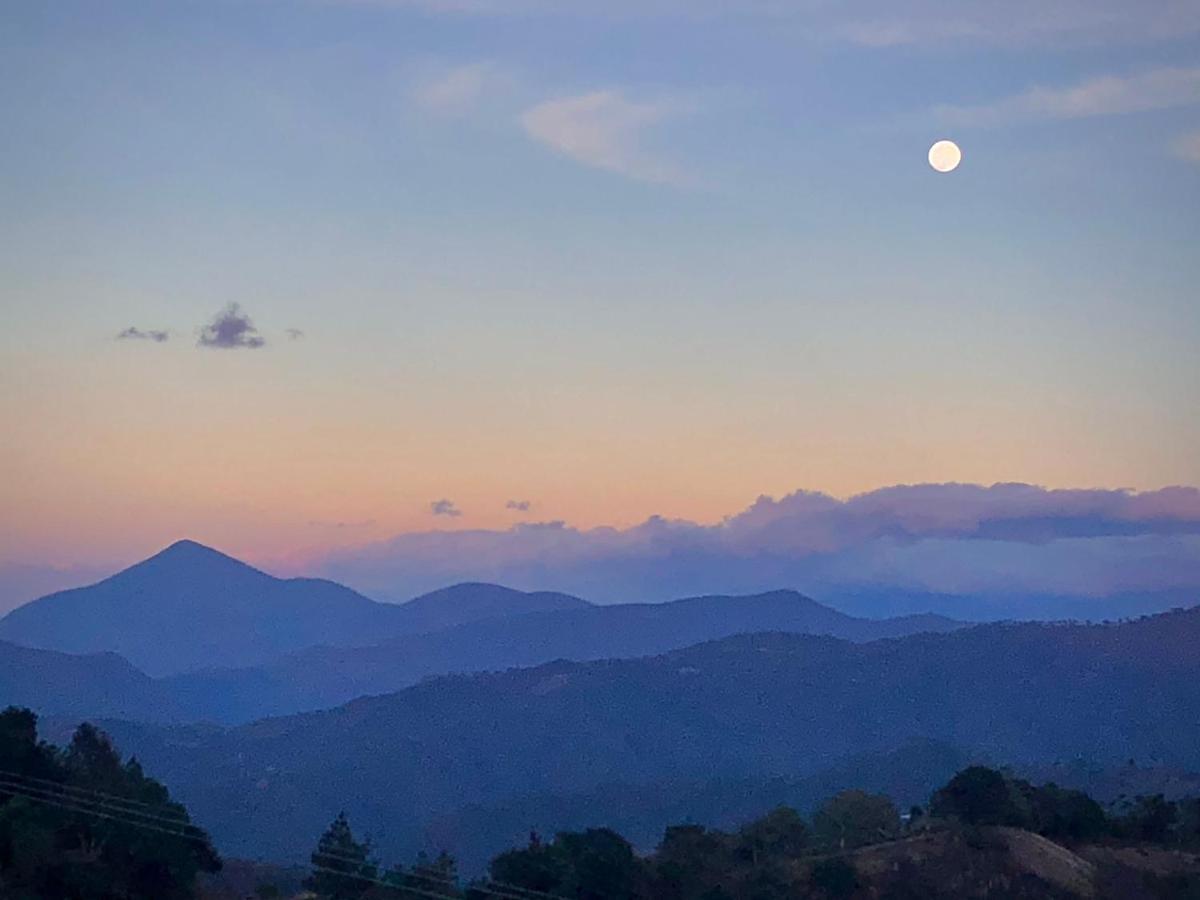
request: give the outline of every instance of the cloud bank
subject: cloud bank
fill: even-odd
[[[629,529],[576,529],[561,521],[518,525],[506,530],[410,533],[387,541],[329,555],[316,566],[319,572],[382,598],[401,599],[459,580],[492,580],[520,587],[571,591],[598,602],[653,601],[702,593],[736,593],[790,587],[820,596],[882,590],[1000,596],[1023,594],[1105,597],[1128,592],[1194,591],[1200,604],[1200,489],[1179,486],[1141,493],[1124,490],[1051,490],[1024,484],[935,484],[891,487],[844,499],[802,490],[778,499],[763,496],[743,511],[712,525],[654,517]]]

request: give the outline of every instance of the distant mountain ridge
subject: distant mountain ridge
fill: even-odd
[[[952,631],[958,624],[938,617],[916,616],[878,622],[845,616],[792,591],[778,591],[749,597],[700,597],[663,604],[596,607],[574,605],[557,611],[497,615],[443,629],[396,637],[381,645],[350,647],[317,646],[297,651],[254,667],[206,669],[152,679],[113,653],[70,655],[0,643],[0,694],[52,715],[75,714],[165,722],[210,721],[231,724],[336,706],[359,696],[394,692],[432,676],[526,667],[564,659],[578,661],[649,656],[706,641],[752,631],[828,634],[859,642],[927,631]],[[511,608],[568,605],[576,599],[554,594],[524,594],[492,585],[462,585],[428,596],[447,605],[447,619]],[[68,691],[69,678],[53,674],[68,669],[94,689],[81,693]],[[431,627],[437,608],[421,610],[413,627]],[[41,680],[7,675],[34,669],[51,673]],[[452,601],[461,594],[490,602],[467,604],[465,611]],[[115,678],[113,661],[124,667]]]
[[[27,706],[48,714],[61,716],[125,718],[139,720],[175,722],[186,720],[166,685],[148,676],[119,655],[109,652],[79,655],[25,647],[0,640],[0,708],[12,704]]]
[[[829,769],[858,754],[888,754],[916,741],[928,741],[1025,767],[1077,760],[1117,766],[1130,758],[1193,771],[1200,767],[1195,725],[1200,715],[1200,608],[1108,626],[1024,624],[993,625],[856,644],[827,637],[772,633],[740,635],[648,658],[577,663],[560,662],[508,672],[432,679],[394,694],[364,698],[334,709],[219,730],[109,723],[117,738],[178,792],[223,846],[236,852],[296,859],[340,808],[400,854],[420,849],[425,827],[467,806],[508,806],[521,797],[583,795],[609,785],[738,778],[803,777]]]
[[[832,636],[858,642],[959,628],[961,624],[938,616],[914,616],[879,621],[846,616],[794,591],[775,591],[751,596],[706,596],[662,603],[595,606],[482,619],[438,631],[392,638],[373,646],[346,648],[324,646],[306,649],[252,669],[188,673],[172,680],[171,686],[196,717],[234,723],[262,717],[335,706],[359,696],[394,692],[431,676],[529,667],[560,659],[578,661],[648,656],[742,633],[771,631]]]
[[[194,541],[182,540],[151,557],[93,585],[52,594],[13,610],[0,621],[0,640],[69,653],[116,652],[150,675],[163,675],[213,667],[254,666],[296,650],[321,644],[350,646],[377,642],[387,637],[451,626],[487,616],[586,606],[586,601],[563,594],[527,593],[490,585],[458,585],[405,604],[381,604],[332,581],[304,578],[280,579]]]

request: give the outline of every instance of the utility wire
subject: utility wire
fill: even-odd
[[[93,807],[69,804],[56,799],[31,793],[9,786],[0,785],[0,794],[21,798],[69,812],[78,813],[117,822],[121,824],[191,841],[206,845],[210,844],[207,836],[157,826],[147,822],[101,811]]]
[[[125,805],[142,807],[154,809],[160,808],[165,804],[156,804],[124,797],[91,789],[70,785],[60,782],[28,775],[23,773],[0,770],[0,778],[9,778],[29,782],[75,793],[92,795],[96,797]],[[184,817],[184,813],[179,813],[180,818]]]
[[[13,788],[22,791],[30,792],[49,799],[54,799],[77,805],[99,808],[132,819],[140,820],[182,830],[192,829],[197,831],[202,830],[185,819],[127,809],[108,801],[70,795],[55,789],[26,784],[7,777],[0,777],[0,789]]]
[[[313,864],[313,871],[320,872],[377,885],[399,892],[404,892],[436,900],[461,900],[450,894],[437,893],[391,882],[375,877],[342,871]]]

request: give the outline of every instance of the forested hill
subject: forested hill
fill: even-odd
[[[429,633],[399,636],[376,646],[347,648],[317,647],[291,654],[269,664],[249,669],[194,673],[174,678],[165,685],[192,719],[237,723],[267,716],[332,707],[363,695],[394,692],[431,676],[533,666],[559,659],[581,661],[649,656],[736,634],[768,631],[828,635],[855,641],[955,630],[962,624],[937,616],[915,615],[877,621],[847,616],[794,591],[783,590],[748,596],[707,596],[663,603],[581,607],[521,615],[494,616]]]
[[[201,732],[112,724],[123,742],[163,774],[225,845],[240,854],[293,854],[296,838],[344,807],[374,833],[419,833],[428,821],[469,804],[504,804],[529,795],[581,793],[608,784],[736,776],[805,775],[866,751],[884,753],[922,737],[1020,765],[1084,757],[1105,764],[1134,758],[1194,769],[1200,766],[1194,723],[1200,719],[1200,611],[1193,609],[1110,626],[998,625],[859,644],[822,637],[775,634],[737,636],[646,659],[548,665],[505,673],[435,679],[394,694],[360,700],[329,711],[269,720],[225,731]],[[389,810],[406,809],[405,825],[397,825]]]

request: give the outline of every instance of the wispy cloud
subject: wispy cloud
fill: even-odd
[[[455,66],[419,80],[411,90],[412,99],[424,109],[443,115],[462,115],[476,107],[488,91],[508,80],[502,69],[494,63],[485,61]]]
[[[944,120],[957,125],[982,126],[1046,119],[1070,119],[1132,113],[1200,104],[1200,67],[1164,67],[1127,75],[1106,75],[1063,87],[1036,86],[1022,93],[978,106],[942,106],[936,110]]]
[[[508,500],[505,505],[506,510],[525,512],[531,510],[531,502],[527,500]]]
[[[670,117],[686,111],[686,105],[668,100],[633,101],[617,90],[602,90],[548,100],[525,111],[519,119],[528,137],[582,164],[618,173],[639,180],[662,183],[679,183],[685,180],[681,171],[674,165],[657,158],[643,146],[646,131]]]
[[[261,336],[248,315],[242,313],[238,304],[232,303],[214,317],[213,321],[203,328],[197,342],[200,347],[223,349],[256,349],[265,345],[265,339]]]
[[[169,333],[165,330],[144,330],[131,326],[119,332],[116,336],[116,340],[126,340],[151,341],[160,343],[165,342],[169,339]]]
[[[1173,142],[1172,149],[1178,157],[1191,162],[1200,163],[1200,130],[1183,136]]]
[[[432,515],[437,516],[457,517],[462,515],[462,511],[458,508],[454,502],[448,499],[441,499],[430,502],[430,511]]]

